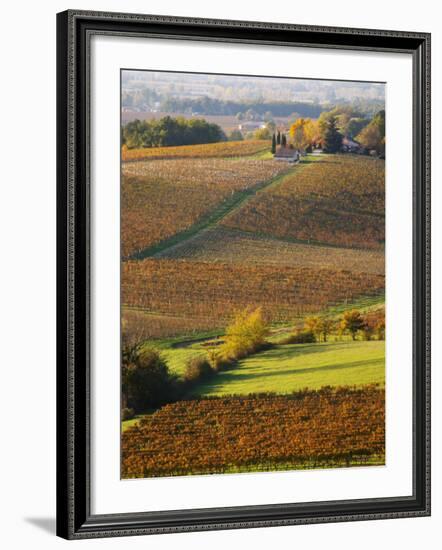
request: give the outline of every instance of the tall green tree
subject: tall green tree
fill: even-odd
[[[324,148],[325,152],[330,153],[334,153],[339,152],[342,146],[342,142],[343,136],[339,131],[337,125],[337,119],[334,115],[325,122],[325,127],[323,137]]]
[[[272,154],[275,154],[276,152],[276,137],[274,133],[272,136],[272,143],[271,150]]]
[[[148,147],[189,145],[224,141],[226,137],[223,131],[218,125],[210,123],[203,119],[194,119],[188,120],[182,117],[175,118],[167,116],[157,120],[135,120],[130,122],[123,127],[123,139],[128,148]]]
[[[346,129],[346,133],[347,137],[351,139],[355,139],[356,137],[368,123],[368,119],[360,117],[358,118],[351,118],[348,124]]]
[[[368,125],[365,126],[358,135],[356,139],[361,145],[367,149],[376,151],[380,155],[385,154],[385,111],[381,109],[373,118]]]

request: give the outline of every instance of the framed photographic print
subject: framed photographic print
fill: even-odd
[[[60,12],[57,19],[58,231],[57,534],[68,539],[422,516],[430,514],[430,202],[430,35],[419,33],[76,11]]]

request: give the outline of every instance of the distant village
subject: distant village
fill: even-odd
[[[240,123],[236,132],[232,132],[231,139],[251,138],[260,139],[271,139],[271,151],[275,160],[290,162],[298,162],[301,156],[308,153],[316,155],[324,153],[347,153],[367,155],[384,158],[385,154],[385,111],[377,112],[371,120],[352,117],[350,112],[335,108],[331,111],[322,113],[318,119],[297,117],[290,125],[277,126],[273,121],[249,121]]]
[[[209,143],[219,141],[268,140],[271,144],[271,151],[275,159],[288,162],[297,162],[303,154],[339,153],[347,153],[369,155],[381,158],[385,158],[385,110],[380,110],[371,116],[360,112],[352,105],[343,105],[334,107],[328,111],[323,110],[317,118],[301,116],[294,112],[288,116],[274,116],[271,111],[261,113],[251,108],[233,115],[204,115],[195,110],[190,114],[160,112],[153,108],[143,113],[140,120],[134,111],[122,110],[130,120],[123,127],[123,143],[129,148]]]

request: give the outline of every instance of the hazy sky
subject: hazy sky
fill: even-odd
[[[357,99],[385,101],[385,84],[381,83],[345,81],[315,80],[288,78],[247,76],[198,74],[149,71],[130,71],[124,70],[122,74],[122,92],[138,89],[149,88],[161,94],[176,96],[189,96],[197,97],[206,95],[214,98],[238,100],[279,100],[332,102],[341,100],[352,101]]]

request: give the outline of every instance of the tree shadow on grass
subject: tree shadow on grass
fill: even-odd
[[[352,349],[349,346],[349,342],[332,342],[324,344],[276,344],[273,348],[251,356],[244,361],[259,359],[261,357],[265,357],[266,359],[283,360],[288,359],[292,357],[296,357],[318,353],[331,352],[335,349],[338,351],[342,348]],[[356,341],[354,344],[362,343]]]
[[[376,360],[368,359],[367,360],[355,361],[349,363],[318,366],[314,366],[306,368],[301,368],[285,369],[281,371],[274,369],[269,370],[268,366],[265,367],[266,371],[249,373],[243,372],[239,369],[231,372],[222,373],[222,381],[219,380],[220,383],[206,384],[211,387],[223,386],[231,382],[241,383],[250,380],[257,380],[270,377],[280,377],[293,376],[305,374],[313,374],[358,368],[366,368],[369,364],[370,367],[377,366],[381,366],[385,363],[383,359]],[[260,369],[259,364],[254,369]]]

